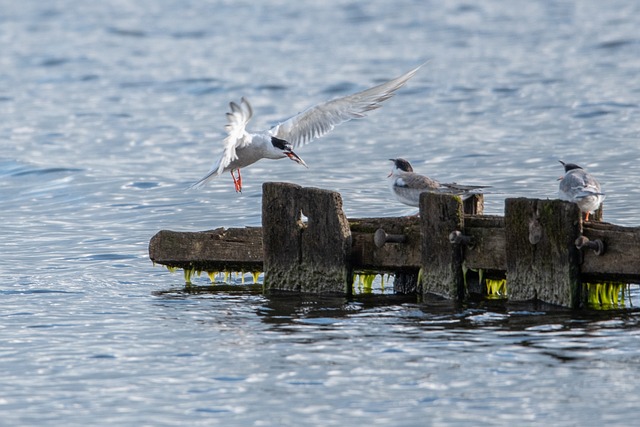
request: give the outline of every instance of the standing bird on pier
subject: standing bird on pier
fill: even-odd
[[[288,158],[306,167],[306,163],[292,150],[322,136],[330,131],[336,126],[351,119],[365,117],[367,112],[380,108],[382,102],[390,98],[420,69],[422,65],[392,80],[363,91],[315,105],[265,131],[250,133],[245,129],[253,114],[252,107],[244,96],[239,104],[230,102],[231,111],[227,114],[228,124],[224,127],[228,135],[223,142],[223,152],[207,174],[189,188],[201,188],[212,179],[226,172],[230,172],[237,192],[242,191],[242,181],[240,169],[248,166],[263,158],[274,159]],[[237,170],[237,177],[233,174]]]
[[[444,193],[461,196],[463,200],[468,198],[475,194],[482,193],[481,189],[490,187],[486,186],[462,185],[455,183],[441,183],[426,176],[415,173],[411,165],[407,160],[400,158],[388,159],[394,163],[393,169],[387,177],[392,177],[390,188],[393,195],[402,203],[410,206],[419,207],[420,194],[424,192]]]
[[[572,163],[567,163],[559,161],[564,167],[565,171],[565,175],[559,178],[559,195],[560,199],[572,202],[577,204],[581,211],[586,213],[585,217],[585,221],[589,220],[590,212],[597,210],[605,198],[605,194],[601,192],[601,187],[598,181],[589,173],[580,166]]]

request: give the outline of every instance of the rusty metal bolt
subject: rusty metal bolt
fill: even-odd
[[[601,239],[596,239],[592,241],[585,236],[581,236],[576,239],[575,244],[576,248],[580,250],[585,249],[589,249],[593,250],[596,255],[599,256],[603,254],[605,250],[605,246]]]
[[[374,241],[375,245],[379,248],[383,247],[387,243],[402,243],[406,242],[406,235],[394,234],[388,234],[381,228],[376,230],[374,237]]]
[[[462,245],[472,247],[473,245],[473,239],[471,236],[465,235],[461,232],[457,230],[453,230],[449,235],[449,240],[451,244],[456,245]]]

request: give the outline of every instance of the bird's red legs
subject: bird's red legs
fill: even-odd
[[[241,192],[242,188],[242,179],[240,173],[240,169],[237,169],[238,175],[237,179],[233,174],[233,170],[230,171],[234,184],[236,192]]]
[[[586,222],[588,222],[589,218],[589,216],[590,212],[586,212],[585,221]]]

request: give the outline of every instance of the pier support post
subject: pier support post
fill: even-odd
[[[463,201],[463,210],[464,214],[469,215],[484,215],[484,198],[483,194],[479,193],[480,194],[474,194],[469,197]]]
[[[451,299],[464,297],[464,281],[462,267],[463,257],[461,245],[452,245],[449,240],[449,234],[455,230],[464,230],[464,221],[462,201],[460,197],[451,195],[431,193],[421,193],[420,199],[421,236],[422,242],[421,248],[422,254],[421,266],[422,272],[420,284],[424,294],[430,293],[440,295]]]
[[[569,307],[578,307],[582,300],[580,282],[579,252],[575,245],[576,238],[580,236],[580,211],[576,204],[558,200],[548,200],[517,198],[505,200],[506,270],[508,297],[510,301],[522,301],[535,299],[548,303]]]
[[[303,188],[297,185],[284,183],[263,183],[262,212],[263,242],[264,253],[265,288],[316,293],[350,293],[352,277],[348,259],[351,249],[351,234],[349,224],[342,208],[342,200],[339,193],[315,188]],[[302,214],[307,218],[306,224],[302,220]]]

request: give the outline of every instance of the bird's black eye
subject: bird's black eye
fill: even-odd
[[[287,150],[291,150],[291,144],[289,143],[285,140],[277,138],[272,136],[271,139],[272,144],[274,147],[284,151]]]

